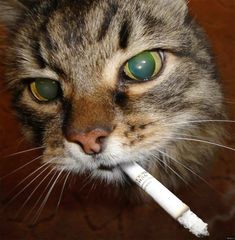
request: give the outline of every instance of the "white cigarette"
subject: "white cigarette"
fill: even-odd
[[[189,207],[178,198],[157,180],[151,175],[142,168],[142,167],[135,163],[125,164],[121,165],[121,167],[126,174],[138,185],[152,197],[158,204],[176,220],[186,228],[198,237],[208,236],[209,234],[207,227],[209,225],[205,223],[191,211]]]

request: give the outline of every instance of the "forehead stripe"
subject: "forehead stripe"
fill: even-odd
[[[41,69],[46,68],[47,64],[41,53],[41,47],[39,42],[38,39],[35,39],[31,44],[31,46],[32,54],[37,63]]]
[[[118,6],[115,4],[111,4],[107,10],[107,12],[105,12],[103,22],[100,29],[98,36],[98,41],[100,41],[105,38],[106,35],[108,31],[112,20],[116,14],[118,9]]]
[[[127,48],[130,35],[131,29],[132,28],[131,25],[130,21],[126,20],[122,23],[121,29],[119,33],[119,44],[120,48],[125,49]]]

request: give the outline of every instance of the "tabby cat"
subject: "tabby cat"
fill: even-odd
[[[43,163],[51,163],[57,170],[81,174],[88,173],[94,178],[108,183],[123,184],[127,183],[127,178],[120,168],[120,164],[127,162],[136,162],[152,173],[166,185],[176,185],[181,181],[188,181],[202,172],[213,158],[216,148],[213,144],[222,141],[224,132],[219,120],[225,119],[222,91],[204,33],[190,16],[186,1],[181,0],[29,0],[0,0],[0,21],[9,31],[9,47],[7,51],[7,79],[12,95],[13,105],[22,124],[25,136],[43,147]]]

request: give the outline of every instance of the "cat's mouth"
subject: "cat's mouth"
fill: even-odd
[[[118,165],[105,165],[101,164],[98,168],[99,170],[108,171],[113,171],[114,169],[118,167]]]
[[[103,181],[107,183],[124,183],[126,178],[125,175],[121,169],[121,167],[117,164],[111,165],[101,164],[95,169],[93,169],[92,173],[91,173],[93,177],[97,179],[101,179]]]

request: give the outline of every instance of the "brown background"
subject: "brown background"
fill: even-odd
[[[114,240],[122,239],[126,240],[133,239],[137,240],[142,239],[197,239],[173,220],[156,204],[151,202],[147,204],[130,204],[125,201],[120,201],[111,197],[104,197],[103,192],[107,192],[111,187],[95,187],[91,182],[87,184],[85,179],[73,177],[66,189],[58,212],[55,211],[63,181],[57,185],[36,224],[32,226],[31,222],[37,211],[39,204],[33,211],[29,218],[25,218],[40,196],[47,184],[38,189],[28,203],[24,207],[23,202],[28,198],[39,182],[40,178],[16,198],[17,193],[33,179],[29,177],[26,182],[11,193],[12,189],[39,166],[38,162],[27,166],[12,174],[0,180],[0,240],[23,239],[41,240],[52,239],[81,239]],[[200,180],[191,187],[186,187],[177,191],[177,195],[192,207],[190,208],[209,223],[211,236],[205,239],[224,240],[230,236],[235,236],[235,153],[231,150],[221,149],[217,162],[206,178],[211,186]],[[191,10],[196,19],[201,23],[207,32],[214,48],[217,62],[225,89],[226,101],[230,115],[230,119],[235,119],[235,98],[234,94],[235,84],[235,0],[190,0],[190,6]],[[0,103],[0,176],[4,176],[12,171],[25,164],[40,154],[40,150],[5,158],[6,155],[32,147],[24,141],[16,121],[9,107],[9,96],[2,83],[3,79],[1,77]],[[231,147],[235,147],[235,123],[228,126],[232,138],[226,144]],[[22,211],[15,217],[16,213],[23,205]],[[4,50],[0,52],[2,60]],[[4,69],[0,68],[0,77]],[[2,29],[0,36],[4,36]],[[13,201],[9,202],[13,197]]]

